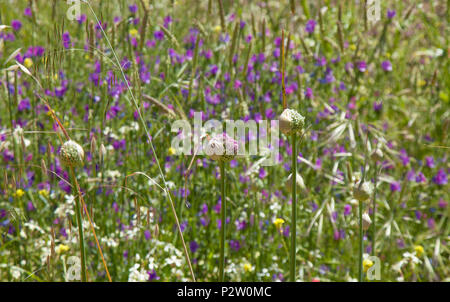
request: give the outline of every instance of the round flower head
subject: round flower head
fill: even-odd
[[[279,118],[279,125],[280,131],[286,135],[291,135],[295,133],[301,133],[305,124],[305,118],[300,114],[296,111],[291,109],[285,109],[282,113]]]
[[[67,166],[69,166],[74,167],[82,165],[82,164],[84,160],[84,152],[82,147],[77,143],[71,140],[70,140],[66,142],[65,142],[61,148],[60,153],[60,158],[63,163]]]
[[[210,157],[213,160],[224,162],[228,162],[235,158],[237,154],[238,150],[238,145],[237,141],[228,136],[225,132],[222,134],[218,134],[212,137],[208,142],[206,148],[206,155]]]
[[[364,231],[368,230],[368,229],[370,226],[372,222],[370,217],[367,212],[362,215],[362,223],[363,229]]]
[[[363,202],[370,198],[371,195],[373,191],[373,187],[371,183],[369,182],[363,182],[360,187],[359,183],[356,184],[353,189],[353,197],[357,200],[361,202]]]

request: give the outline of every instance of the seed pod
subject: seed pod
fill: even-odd
[[[362,216],[362,223],[363,229],[364,231],[368,230],[368,229],[370,226],[372,222],[370,217],[366,211]]]
[[[300,114],[296,111],[291,109],[285,109],[281,115],[280,116],[279,121],[279,125],[280,131],[286,135],[290,135],[296,133],[301,133],[304,127],[305,123],[305,118]]]
[[[60,158],[63,163],[67,166],[72,167],[81,166],[84,160],[84,152],[82,147],[77,143],[71,140],[70,140],[66,142],[65,142],[61,148],[60,153]]]
[[[237,154],[238,150],[238,145],[237,141],[228,136],[226,133],[216,135],[209,140],[205,150],[207,155],[213,160],[224,162],[228,162],[235,158]]]
[[[371,183],[369,182],[364,182],[360,187],[359,183],[356,184],[353,189],[353,197],[357,200],[361,202],[363,202],[370,198],[371,195],[373,191],[373,187]]]

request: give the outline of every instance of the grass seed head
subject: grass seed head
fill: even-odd
[[[359,183],[356,184],[353,189],[353,197],[360,202],[363,202],[369,199],[373,191],[373,187],[371,183],[369,182],[363,182],[360,187]]]

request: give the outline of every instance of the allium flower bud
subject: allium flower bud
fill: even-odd
[[[286,180],[286,181],[285,185],[288,192],[291,193],[292,191],[292,173],[291,173]],[[296,178],[296,180],[297,186],[303,189],[305,189],[305,185],[303,179],[301,175],[297,173]]]
[[[286,135],[290,135],[296,133],[301,133],[304,127],[305,123],[305,118],[300,114],[296,111],[291,109],[285,109],[282,113],[279,118],[279,125],[280,131]]]
[[[208,141],[205,152],[207,156],[208,156],[213,160],[224,162],[228,162],[235,158],[238,152],[238,142],[230,137],[225,133],[221,134],[217,134]]]
[[[370,226],[372,222],[370,217],[366,211],[362,216],[362,223],[363,229],[364,231],[368,230],[368,229]]]
[[[84,158],[84,152],[82,147],[77,143],[71,140],[68,140],[70,141],[65,142],[61,148],[60,153],[60,159],[66,166],[75,167],[83,164]]]
[[[358,201],[363,202],[370,198],[371,195],[373,191],[373,187],[371,183],[369,182],[365,182],[361,184],[361,187],[359,183],[358,183],[354,186],[353,191],[353,197],[358,200]]]
[[[374,150],[371,154],[371,156],[370,154],[372,160],[376,162],[377,161],[378,161],[382,160],[383,156],[383,153],[381,149],[378,148]]]

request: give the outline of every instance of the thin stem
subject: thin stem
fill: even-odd
[[[224,258],[225,252],[225,240],[226,218],[226,207],[225,184],[225,165],[222,161],[220,164],[221,178],[221,219],[220,242],[220,251],[219,274],[219,281],[222,282],[224,281],[224,276],[225,256]]]
[[[372,244],[372,253],[375,257],[376,255],[376,197],[377,179],[377,175],[378,177],[377,170],[377,162],[375,162],[374,171],[374,182],[373,201],[373,214],[372,221],[373,225]]]
[[[295,274],[296,270],[296,207],[296,185],[297,163],[296,138],[296,132],[292,136],[292,176],[292,198],[291,221],[292,226],[291,235],[290,258],[290,281],[295,283],[296,278]]]
[[[362,202],[359,202],[359,282],[363,282],[363,228],[362,215],[363,211],[362,206],[363,206]]]
[[[77,221],[79,236],[80,247],[81,263],[81,274],[82,282],[86,282],[87,281],[86,264],[86,257],[84,241],[83,226],[82,222],[81,209],[80,200],[81,196],[80,194],[79,198],[75,198],[76,202],[76,213]],[[76,182],[76,178],[75,173],[73,168],[70,168],[71,175],[74,183]],[[77,187],[76,185],[73,187]]]

